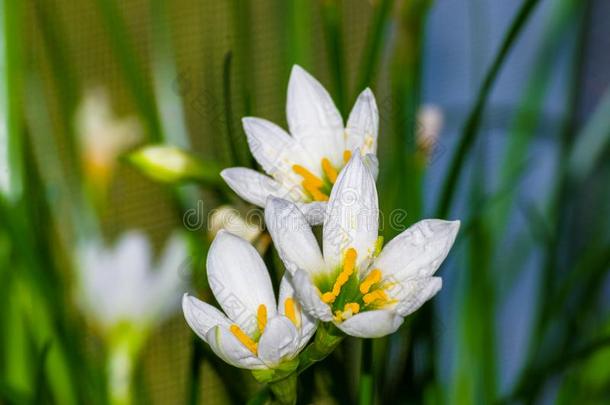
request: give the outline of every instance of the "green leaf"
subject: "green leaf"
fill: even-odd
[[[585,179],[592,171],[600,161],[608,150],[610,146],[610,88],[605,90],[605,93],[592,116],[576,138],[571,152],[568,158],[568,173],[575,182],[579,182]]]
[[[448,172],[442,187],[439,202],[436,211],[436,217],[444,218],[448,215],[455,193],[458,188],[457,186],[466,158],[469,154],[478,134],[487,100],[500,71],[509,53],[539,2],[539,0],[524,0],[520,8],[512,22],[488,71],[463,129],[461,137],[449,166]]]
[[[21,110],[23,104],[21,100],[22,95],[21,54],[23,34],[21,30],[22,14],[22,3],[8,0],[2,0],[0,7],[0,138],[0,191],[8,200],[13,201],[18,200],[22,193],[22,114]]]

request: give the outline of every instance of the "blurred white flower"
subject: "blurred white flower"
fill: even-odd
[[[179,308],[180,296],[185,287],[181,274],[181,268],[187,256],[186,244],[182,236],[177,233],[170,237],[160,258],[156,264],[152,262],[153,256],[149,241],[142,233],[132,231],[124,234],[114,246],[109,247],[97,240],[85,243],[79,250],[78,255],[80,290],[79,302],[84,313],[107,333],[112,333],[116,326],[127,325],[138,330],[143,331],[157,324],[173,313]]]
[[[322,223],[325,206],[337,177],[353,152],[358,148],[376,172],[377,168],[376,150],[379,120],[377,106],[372,91],[367,88],[359,96],[351,112],[345,127],[341,116],[328,93],[318,81],[297,64],[292,70],[288,86],[287,103],[287,118],[290,135],[280,127],[264,119],[251,117],[242,118],[251,153],[269,176],[247,168],[226,168],[221,174],[230,187],[245,200],[263,208],[269,195],[294,201],[312,224]]]
[[[339,177],[330,197],[327,214],[323,227],[323,254],[304,216],[292,202],[271,197],[265,210],[266,223],[275,245],[292,279],[299,300],[307,312],[325,322],[331,322],[348,335],[367,338],[379,337],[395,332],[406,317],[441,290],[442,280],[433,276],[449,252],[459,228],[459,221],[447,221],[432,219],[420,221],[401,233],[382,250],[378,236],[378,199],[374,179],[359,155],[355,154]]]
[[[134,117],[118,118],[112,110],[109,97],[105,89],[101,87],[88,89],[76,112],[75,127],[80,140],[80,144],[85,174],[99,186],[106,186],[115,167],[118,156],[141,139],[142,135],[142,129],[139,121]]]
[[[417,114],[418,125],[417,138],[417,144],[419,149],[423,151],[426,156],[429,156],[433,153],[443,126],[444,119],[442,110],[438,106],[430,104],[425,104],[419,107]]]
[[[213,239],[220,230],[224,229],[246,240],[251,243],[261,234],[262,230],[261,226],[244,218],[243,217],[238,210],[228,205],[223,205],[212,210],[209,220],[208,225],[209,236]]]
[[[255,249],[246,241],[222,229],[218,234],[210,248],[207,260],[207,271],[209,283],[213,293],[224,313],[214,307],[191,296],[185,294],[182,303],[184,315],[188,324],[199,337],[209,344],[213,351],[226,362],[236,367],[255,370],[286,368],[286,364],[290,364],[289,373],[297,366],[293,361],[317,329],[315,320],[301,311],[300,305],[294,298],[294,289],[285,277],[281,282],[278,301],[276,301],[268,271],[262,259]]]

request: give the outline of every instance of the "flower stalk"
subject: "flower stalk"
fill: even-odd
[[[299,366],[296,373],[300,374],[315,363],[320,361],[327,357],[341,342],[346,335],[331,323],[325,323],[320,325],[315,335],[313,343],[308,346],[299,356]]]

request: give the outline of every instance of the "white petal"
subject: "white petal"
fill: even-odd
[[[373,255],[378,234],[378,198],[374,180],[370,172],[365,166],[359,153],[355,153],[341,173],[332,190],[328,205],[323,231],[323,251],[326,262],[332,269],[339,266],[342,260],[345,250],[351,247],[356,249],[358,255],[357,263],[367,260]]]
[[[427,277],[425,278],[407,280],[392,287],[388,292],[392,298],[400,300],[393,310],[404,317],[414,312],[422,306],[427,301],[435,295],[442,288],[442,279],[439,277]]]
[[[242,330],[251,336],[257,329],[257,311],[261,304],[266,306],[268,317],[276,316],[276,303],[270,278],[266,267],[258,252],[246,241],[226,231],[219,231],[209,250],[207,261],[207,271],[209,283],[215,297],[228,317],[239,326]]]
[[[362,338],[377,338],[385,336],[394,332],[402,325],[403,318],[395,312],[387,310],[376,310],[359,313],[340,323],[335,325],[344,332],[349,335]]]
[[[221,175],[230,188],[242,198],[247,201],[260,207],[264,207],[267,197],[272,196],[289,199],[295,201],[303,201],[305,197],[300,187],[296,187],[289,189],[273,179],[251,169],[243,168],[230,168],[222,171]]]
[[[226,362],[236,367],[250,369],[262,369],[267,368],[264,363],[240,342],[226,327],[221,326],[217,326],[207,331],[206,340],[216,355],[217,355]]]
[[[288,86],[287,105],[287,120],[291,134],[302,143],[305,148],[313,157],[315,162],[320,162],[322,158],[328,157],[335,166],[342,164],[342,154],[345,148],[345,143],[343,137],[343,120],[329,94],[319,82],[299,66],[295,65],[292,70]]]
[[[317,202],[306,203],[302,203],[298,204],[299,208],[303,214],[306,218],[308,223],[313,226],[316,225],[322,225],[324,221],[327,207],[327,202],[315,201]]]
[[[359,147],[363,155],[370,153],[375,154],[377,147],[377,138],[379,123],[379,115],[374,95],[368,87],[359,96],[349,116],[345,131],[347,135],[347,139],[346,143],[347,149],[351,151]]]
[[[363,161],[364,163],[371,173],[374,179],[378,179],[379,168],[379,164],[377,156],[373,154],[370,153],[363,156]]]
[[[312,283],[309,274],[303,270],[299,270],[294,275],[292,279],[292,284],[295,290],[300,303],[305,311],[313,317],[321,320],[327,322],[332,320],[332,313],[330,307],[321,300],[319,291]]]
[[[265,210],[265,222],[280,256],[286,267],[289,272],[293,273],[300,268],[306,270],[311,273],[318,272],[325,268],[324,262],[316,239],[311,229],[304,216],[294,203],[289,201],[277,198],[269,198]]]
[[[182,301],[183,312],[187,323],[194,332],[202,339],[207,342],[207,333],[214,327],[220,325],[224,326],[226,328],[230,328],[230,321],[222,312],[210,305],[194,297],[187,294],[184,294]]]
[[[276,366],[284,360],[289,360],[293,358],[298,354],[299,334],[296,328],[290,320],[284,316],[277,316],[269,320],[261,337],[258,343],[258,357],[270,368]]]
[[[314,333],[317,327],[317,320],[307,313],[303,311],[302,306],[296,298],[296,293],[292,285],[290,274],[285,274],[281,281],[280,286],[278,304],[278,313],[285,316],[285,303],[287,298],[292,298],[295,306],[296,306],[295,311],[300,327],[298,328],[300,333],[299,350],[304,347]]]
[[[305,167],[317,175],[321,175],[321,167],[319,163],[313,164],[308,153],[300,144],[281,128],[272,122],[263,119],[252,117],[246,117],[242,119],[243,126],[246,133],[249,146],[251,152],[257,161],[268,174],[275,177],[284,173],[293,173],[295,182],[300,178],[294,173],[292,168],[294,164],[299,164]]]
[[[454,243],[460,225],[460,221],[448,221],[433,219],[428,219],[417,222],[388,243],[376,259],[373,266],[382,270],[384,275],[391,275],[396,281],[400,281],[411,278],[419,278],[431,276],[440,266]]]

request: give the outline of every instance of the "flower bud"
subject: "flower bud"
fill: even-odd
[[[179,183],[189,181],[199,181],[214,184],[220,184],[219,170],[212,164],[208,162],[204,162],[185,151],[177,147],[166,145],[149,145],[141,148],[133,152],[128,155],[128,161],[130,162],[143,173],[154,180],[164,183]]]

